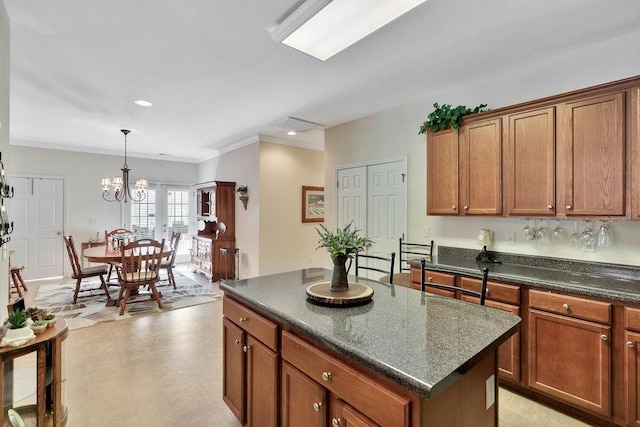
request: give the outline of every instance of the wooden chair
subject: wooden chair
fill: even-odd
[[[164,239],[160,242],[149,239],[141,239],[127,244],[120,247],[121,253],[121,263],[117,269],[118,279],[120,286],[118,297],[118,303],[120,306],[120,315],[123,315],[128,301],[132,297],[137,298],[147,296],[151,296],[146,301],[156,300],[159,308],[163,307],[155,284],[159,281],[160,266],[162,262],[162,254],[164,246]],[[141,286],[148,286],[149,291],[142,291]]]
[[[19,264],[13,265],[10,264],[10,274],[15,291],[19,297],[23,296],[22,290],[28,291],[20,272],[24,269],[24,266]]]
[[[115,229],[111,231],[109,231],[105,230],[105,241],[108,246],[109,246],[109,240],[112,236],[117,235],[123,234],[132,233],[132,231],[127,229],[121,228],[117,229]],[[109,282],[110,281],[114,265],[110,263],[107,278],[107,282]]]
[[[485,302],[487,290],[487,284],[489,271],[486,267],[482,269],[483,276],[482,277],[482,283],[480,291],[449,285],[441,284],[434,282],[425,281],[425,277],[426,259],[421,259],[421,289],[424,293],[427,286],[460,293],[466,295],[476,297],[480,299],[480,305],[485,305]]]
[[[173,269],[175,266],[175,260],[181,236],[181,232],[177,231],[178,232],[172,232],[171,241],[171,246],[172,252],[170,256],[162,261],[160,268],[167,271],[168,280],[169,284],[173,285],[174,289],[177,289],[175,279],[173,273]]]
[[[361,270],[366,270],[379,272],[385,274],[384,279],[388,276],[388,280],[383,280],[389,284],[393,284],[395,259],[395,252],[392,252],[390,257],[386,257],[373,255],[369,255],[357,253],[355,259],[355,274],[357,278]],[[382,263],[389,267],[385,269],[377,267]],[[364,260],[366,264],[362,265]]]
[[[101,288],[109,300],[111,298],[108,291],[107,285],[103,276],[106,274],[106,265],[84,268],[79,260],[72,235],[68,237],[64,236],[64,238],[71,265],[73,273],[72,278],[77,280],[73,298],[73,304],[77,303],[78,296],[79,292],[90,292]],[[101,285],[97,288],[81,289],[81,283],[83,279],[92,278],[95,277],[100,277]],[[94,296],[92,295],[84,295],[81,297]]]

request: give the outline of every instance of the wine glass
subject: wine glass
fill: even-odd
[[[585,228],[581,235],[581,247],[583,252],[595,252],[596,248],[596,241],[597,241],[595,233],[593,230],[591,221],[586,221]]]
[[[608,247],[612,246],[613,242],[613,236],[610,225],[607,221],[603,221],[602,225],[600,227],[598,235],[598,246],[603,247]]]
[[[526,219],[526,224],[522,231],[523,238],[526,240],[534,240],[536,232],[535,228],[531,227],[530,223],[531,219],[527,218],[529,219]]]
[[[569,245],[574,249],[580,249],[581,247],[581,235],[578,231],[578,220],[574,221],[574,233],[570,236],[569,241]]]
[[[547,227],[546,226],[546,222],[545,220],[541,220],[541,226],[535,231],[535,235],[536,243],[540,245],[548,245],[549,243],[549,231]]]
[[[551,242],[555,244],[563,244],[566,238],[566,233],[565,229],[561,226],[561,221],[558,220],[556,226],[553,230],[552,234],[551,235]]]

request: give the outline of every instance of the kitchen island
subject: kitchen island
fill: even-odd
[[[373,287],[373,300],[366,305],[346,308],[321,306],[307,301],[306,288],[311,284],[330,280],[332,271],[324,269],[305,269],[297,271],[223,283],[219,287],[225,291],[224,308],[224,389],[225,401],[243,424],[253,425],[259,417],[261,423],[268,419],[272,425],[347,425],[349,420],[381,425],[425,426],[430,425],[497,425],[497,347],[519,329],[520,318],[510,313],[414,290],[350,276],[350,281],[359,281]]]

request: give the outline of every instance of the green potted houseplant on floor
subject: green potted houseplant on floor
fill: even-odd
[[[320,236],[319,245],[316,249],[324,247],[331,257],[334,265],[332,278],[330,287],[331,291],[341,292],[349,289],[347,278],[348,269],[346,267],[346,261],[354,258],[356,254],[374,242],[370,238],[359,236],[359,230],[353,227],[351,222],[342,229],[338,228],[334,231],[330,230],[322,224],[316,230]]]

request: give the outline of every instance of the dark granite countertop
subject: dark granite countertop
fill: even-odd
[[[480,250],[475,250],[445,247],[439,247],[437,256],[427,259],[427,268],[437,271],[461,274],[482,278],[481,268],[486,267],[490,270],[489,278],[516,284],[529,285],[538,288],[572,293],[626,303],[640,304],[640,267],[600,263],[493,252],[489,252],[491,259],[502,263],[479,263],[474,259]],[[420,260],[409,261],[414,266],[420,267]]]
[[[347,308],[318,306],[306,300],[306,289],[309,284],[331,280],[331,270],[313,268],[290,272],[235,281],[221,282],[220,288],[261,312],[303,335],[332,349],[424,398],[433,398],[449,386],[486,354],[504,341],[519,328],[520,318],[511,313],[370,280],[349,276],[349,280],[365,283],[374,289],[373,301],[364,306]]]

